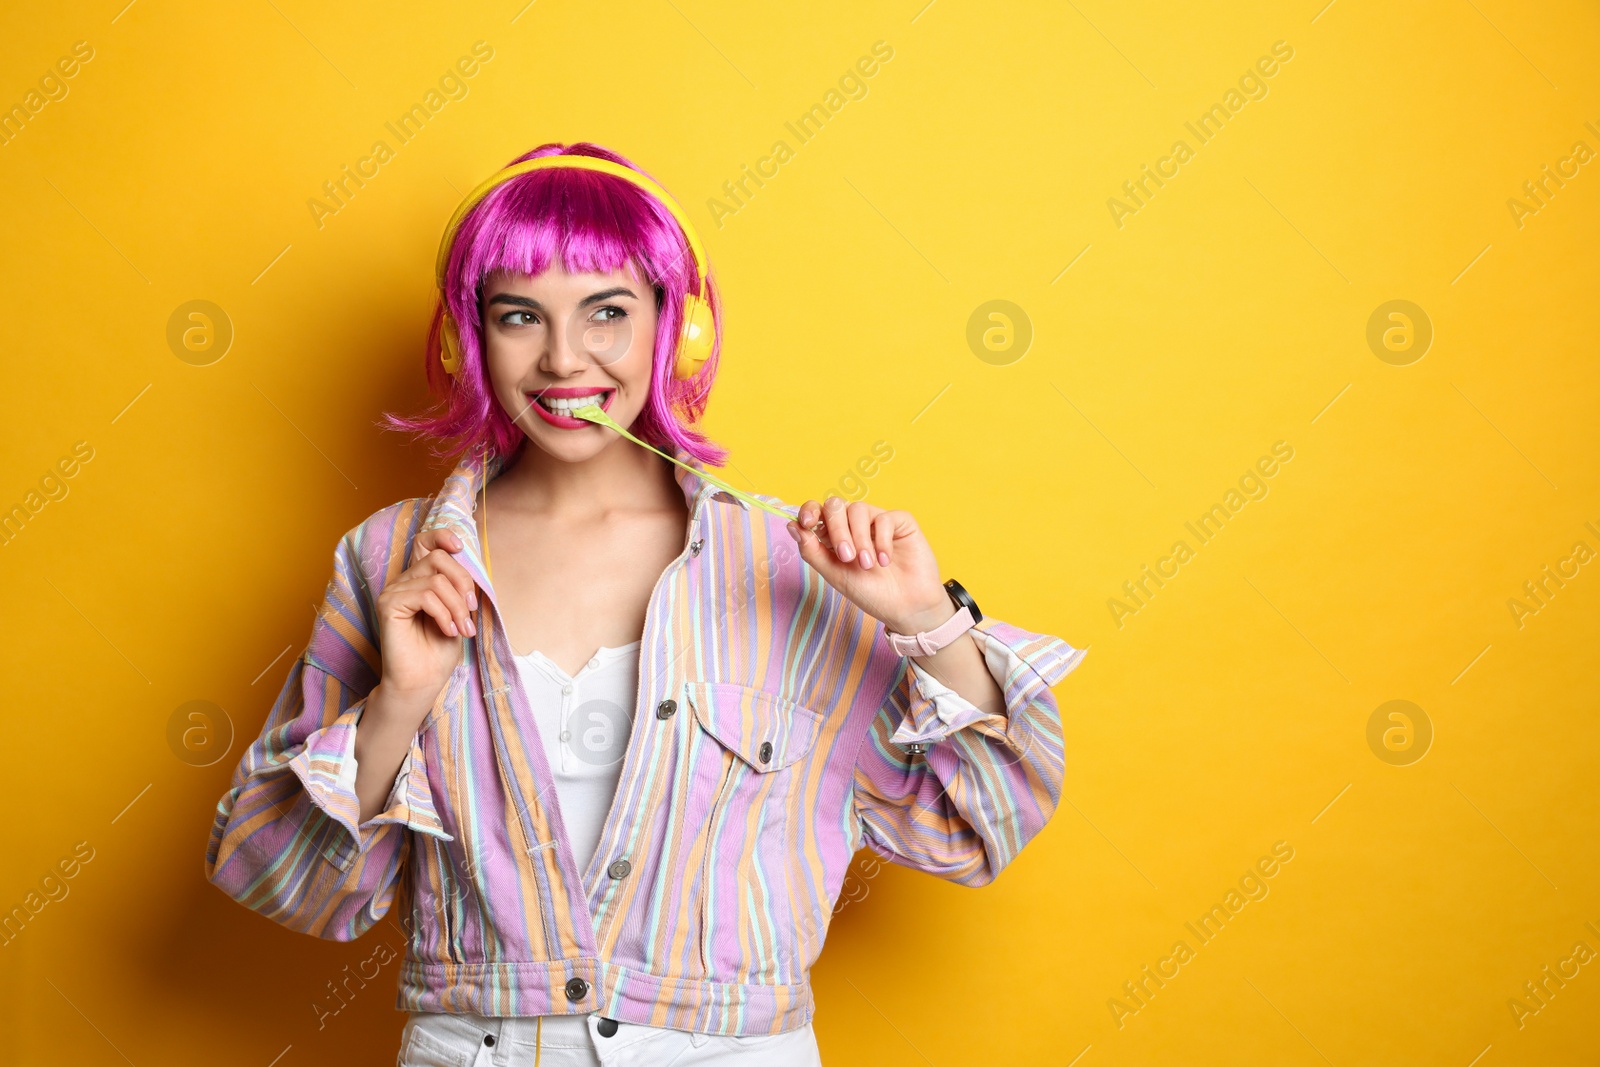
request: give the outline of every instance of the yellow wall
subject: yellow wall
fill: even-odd
[[[434,243],[459,194],[513,156],[545,140],[593,139],[634,157],[678,194],[700,226],[728,300],[728,356],[709,419],[739,484],[796,500],[828,492],[866,461],[868,500],[918,515],[942,561],[992,615],[1093,648],[1061,688],[1069,771],[1060,813],[997,884],[978,892],[859,862],[814,983],[829,1064],[1558,1064],[1591,1062],[1600,1011],[1594,647],[1600,615],[1600,489],[1595,462],[1600,16],[1584,3],[1268,4],[834,4],[829,12],[690,0],[599,7],[555,0],[470,5],[111,3],[10,11],[0,28],[0,104],[21,103],[62,57],[93,52],[0,150],[7,322],[1,505],[62,486],[0,551],[6,601],[3,909],[22,904],[62,862],[75,876],[0,952],[0,1064],[260,1064],[390,1063],[398,1040],[393,968],[319,1031],[314,1003],[373,943],[330,944],[287,932],[225,898],[201,876],[211,810],[306,636],[338,536],[378,507],[438,485],[421,451],[372,425],[381,410],[417,406]],[[222,708],[236,735],[211,766],[184,763],[167,727],[191,700]],[[385,129],[481,40],[493,54],[404,146]],[[194,299],[220,307],[233,337],[218,361],[168,345],[169,319]],[[893,54],[806,144],[786,129],[879,42]],[[1369,319],[1396,299],[1420,309],[1433,337],[1421,350],[1368,345]],[[395,153],[339,211],[318,218],[306,203],[383,138]],[[1276,47],[1281,55],[1207,142],[1187,129]],[[784,140],[790,151],[765,186],[720,210],[707,203]],[[1186,929],[1241,882],[1256,894],[1207,945]],[[1186,528],[1243,480],[1250,499],[1207,544]],[[1550,565],[1577,575],[1521,617],[1508,605]],[[1579,969],[1540,1009],[1523,988],[1547,966]],[[1562,162],[1577,173],[1539,205],[1522,188]],[[1143,1002],[1123,990],[1147,965],[1177,973]],[[1150,565],[1172,575],[1134,602],[1123,589]],[[1122,191],[1150,166],[1170,175],[1137,203]]]

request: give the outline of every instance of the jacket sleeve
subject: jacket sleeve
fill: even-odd
[[[361,558],[364,524],[343,537],[335,553],[334,569],[307,647],[295,661],[258,738],[247,748],[216,811],[206,856],[206,877],[235,900],[291,929],[331,940],[352,941],[381,920],[393,902],[414,831],[448,839],[435,808],[418,739],[414,738],[382,812],[358,826],[360,806],[354,789],[357,767],[354,751],[355,734],[369,694],[381,676],[370,591],[363,567],[371,572],[374,561]]]
[[[971,887],[991,883],[1022,847],[1042,829],[1059,803],[1064,773],[1064,750],[1059,708],[1050,688],[1080,664],[1085,653],[1056,637],[1033,633],[987,617],[965,636],[981,644],[987,666],[1004,696],[1004,713],[981,710],[934,678],[910,658],[867,733],[854,770],[854,800],[863,842],[884,859]]]

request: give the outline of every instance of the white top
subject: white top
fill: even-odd
[[[537,649],[515,658],[553,778],[564,825],[580,872],[585,872],[595,850],[619,782],[638,692],[637,655],[641,642],[637,640],[621,647],[600,647],[581,669],[571,677]]]

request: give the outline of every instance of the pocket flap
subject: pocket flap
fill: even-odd
[[[807,754],[820,733],[821,715],[793,701],[762,689],[738,684],[697,681],[687,683],[687,695],[700,726],[757,772],[770,772],[789,766]]]

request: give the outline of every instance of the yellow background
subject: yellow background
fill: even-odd
[[[1590,562],[1520,627],[1506,603],[1581,540],[1600,551],[1595,348],[1600,163],[1590,162],[1520,228],[1506,203],[1581,140],[1600,151],[1593,4],[1410,3],[980,5],[952,0],[791,7],[670,0],[617,4],[110,3],[11,8],[0,25],[0,104],[16,103],[80,39],[95,55],[0,153],[7,358],[0,505],[20,504],[78,440],[95,454],[0,552],[6,621],[1,910],[18,906],[81,840],[95,855],[0,953],[0,1064],[389,1064],[399,1043],[393,965],[319,1031],[313,1003],[374,944],[321,942],[280,929],[205,883],[201,866],[214,805],[306,637],[339,535],[379,507],[439,485],[421,450],[373,426],[381,410],[416,409],[435,240],[460,194],[515,155],[547,140],[597,140],[659,176],[699,224],[727,300],[726,360],[708,418],[737,484],[798,501],[833,490],[880,440],[895,452],[865,483],[871,502],[910,510],[988,614],[1093,648],[1060,688],[1069,766],[1059,813],[995,885],[975,892],[896,868],[861,869],[815,973],[818,1032],[828,1064],[1570,1064],[1594,1062],[1600,962],[1591,961],[1520,1026],[1507,1002],[1583,942],[1600,953],[1595,639],[1600,630],[1600,565]],[[495,54],[320,230],[306,205],[480,39]],[[217,303],[236,331],[229,352],[206,367],[179,360],[165,339],[170,314],[195,298]],[[195,768],[168,746],[168,719],[192,699],[219,704],[237,731],[226,758]],[[1396,298],[1423,308],[1435,337],[1422,359],[1396,367],[1367,347],[1368,317]],[[1417,704],[1435,733],[1421,760],[1394,766],[1367,745],[1368,718],[1390,699]],[[1022,359],[981,361],[965,340],[969,316],[990,299],[1023,308],[1034,336]],[[1204,547],[1184,531],[1279,440],[1295,457]],[[1294,57],[1203,147],[1185,129],[1280,40]],[[1186,931],[1280,840],[1295,854],[1210,945]],[[808,144],[784,131],[881,39],[895,54]],[[1119,228],[1106,202],[1182,138],[1195,156]],[[794,158],[719,227],[706,202],[782,138]],[[1195,558],[1119,627],[1107,603],[1182,538]],[[1108,1003],[1182,938],[1196,955],[1120,1027]]]

